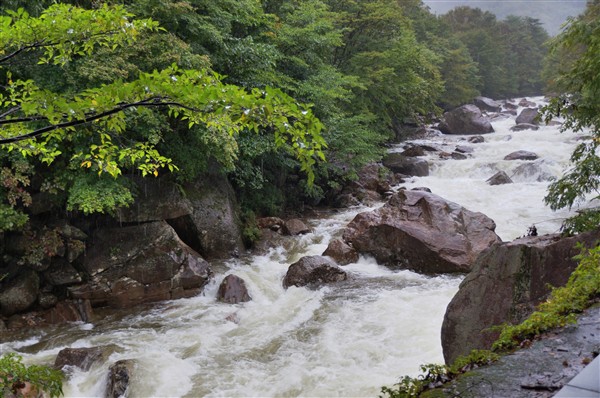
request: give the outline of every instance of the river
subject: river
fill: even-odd
[[[131,397],[296,397],[376,397],[381,386],[394,384],[401,375],[417,375],[420,363],[443,363],[440,338],[440,329],[446,306],[456,292],[462,278],[455,276],[426,276],[408,271],[393,271],[379,265],[371,258],[362,257],[358,263],[343,267],[350,275],[349,281],[315,290],[294,287],[284,290],[281,283],[289,265],[302,256],[322,254],[331,238],[340,236],[342,228],[357,214],[372,208],[360,207],[325,214],[308,221],[314,232],[297,238],[290,249],[278,248],[265,255],[232,260],[215,266],[216,277],[201,296],[139,307],[125,312],[99,313],[98,321],[25,332],[5,338],[0,344],[0,352],[16,351],[23,355],[26,362],[51,364],[59,351],[67,347],[107,346],[110,355],[106,362],[96,365],[88,372],[74,370],[65,385],[66,397],[103,396],[108,366],[116,360],[134,358],[137,362]],[[510,132],[515,117],[492,122],[496,132],[485,136],[485,143],[468,144],[463,136],[433,136],[426,142],[451,150],[458,144],[472,147],[473,151],[466,160],[440,159],[436,153],[428,156],[432,175],[413,179],[401,185],[407,187],[427,186],[436,194],[491,217],[497,224],[497,232],[503,240],[511,240],[526,233],[529,226],[535,224],[539,233],[557,232],[567,212],[553,212],[542,203],[549,181],[537,177],[560,175],[577,141],[574,134],[560,134],[556,126],[543,126],[537,131]],[[244,304],[232,305],[215,302],[219,282],[231,272],[245,279],[253,300]],[[501,160],[514,150],[534,150],[541,158],[533,162]],[[484,181],[498,170],[504,170],[513,177],[514,184],[491,186]],[[515,169],[526,162],[539,166],[534,173],[515,175]]]

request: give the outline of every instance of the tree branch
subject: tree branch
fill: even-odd
[[[0,145],[9,144],[22,141],[40,136],[48,132],[64,128],[74,127],[84,125],[92,122],[124,111],[127,109],[140,106],[143,107],[161,107],[172,106],[194,111],[198,110],[178,102],[170,101],[167,98],[157,97],[150,98],[131,103],[126,103],[120,104],[109,110],[99,113],[86,115],[86,117],[81,119],[76,119],[56,124],[45,126],[25,134],[13,137],[3,138],[0,139]],[[37,118],[21,119],[20,122],[38,121],[48,119],[44,117]],[[0,121],[0,125],[13,121],[15,122],[20,119],[13,119],[12,120]]]

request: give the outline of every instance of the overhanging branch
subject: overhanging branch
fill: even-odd
[[[60,129],[81,126],[90,123],[96,120],[102,119],[134,107],[163,107],[170,106],[177,107],[193,111],[197,111],[196,109],[174,101],[169,101],[168,98],[156,97],[146,99],[135,102],[119,104],[113,108],[103,112],[92,114],[87,114],[84,118],[67,121],[42,127],[25,134],[17,136],[5,138],[0,138],[0,145],[9,144],[35,138],[49,132]],[[25,118],[0,121],[0,124],[17,123],[29,122],[34,121],[47,120],[46,117],[37,117]]]

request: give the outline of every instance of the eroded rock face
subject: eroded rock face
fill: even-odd
[[[224,278],[219,287],[217,294],[217,300],[227,303],[234,304],[250,301],[252,299],[248,292],[246,285],[244,280],[236,275],[230,274]]]
[[[468,135],[475,134],[477,135],[495,132],[489,120],[484,117],[478,107],[474,105],[464,105],[448,112],[444,113],[443,117],[443,121],[439,126],[440,131],[445,134],[464,134]]]
[[[446,363],[452,363],[458,356],[467,354],[473,349],[489,349],[498,336],[498,332],[489,331],[489,328],[506,322],[516,324],[521,322],[534,311],[535,307],[549,295],[549,286],[563,286],[577,265],[573,258],[579,251],[575,246],[577,242],[582,242],[586,245],[592,245],[600,237],[600,233],[596,231],[569,238],[562,238],[558,235],[549,235],[523,238],[510,242],[497,244],[484,251],[477,260],[472,270],[461,284],[459,290],[447,308],[442,327],[442,344]]]
[[[93,306],[109,305],[116,307],[127,307],[140,303],[195,295],[211,278],[212,272],[208,263],[197,253],[181,241],[173,229],[166,222],[162,221],[121,228],[115,228],[99,230],[93,237],[91,246],[84,259],[83,266],[91,277],[89,283],[68,288],[72,297],[90,300]]]
[[[346,229],[342,238],[359,252],[374,256],[379,262],[388,266],[414,270],[426,273],[469,272],[478,254],[494,243],[501,242],[495,231],[495,222],[483,214],[472,212],[455,203],[447,201],[434,194],[421,191],[401,191],[390,198],[387,204],[377,210],[358,214]]]
[[[326,283],[332,283],[342,281],[347,279],[347,274],[330,259],[323,256],[306,256],[290,266],[284,279],[283,284],[285,288],[292,286],[318,285]]]

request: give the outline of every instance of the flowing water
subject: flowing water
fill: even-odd
[[[108,360],[86,372],[74,370],[65,386],[65,395],[69,397],[103,396],[108,366],[116,360],[134,358],[138,363],[132,383],[132,397],[182,396],[187,397],[292,397],[377,396],[381,386],[394,384],[401,375],[417,375],[419,364],[443,362],[440,339],[440,328],[446,306],[458,288],[461,278],[454,276],[426,276],[407,271],[392,271],[363,256],[358,263],[343,267],[350,275],[350,281],[314,290],[294,287],[284,290],[281,282],[289,265],[302,256],[322,254],[331,238],[339,236],[343,227],[358,213],[372,208],[355,208],[309,220],[314,232],[295,239],[292,248],[277,248],[266,255],[234,260],[215,266],[216,277],[201,296],[141,307],[125,312],[111,312],[93,324],[76,324],[20,333],[16,336],[6,336],[0,344],[0,352],[18,351],[30,363],[52,363],[59,350],[68,347],[107,346],[110,353]],[[459,136],[435,136],[428,141],[452,150],[457,144],[470,146],[475,150],[467,160],[440,160],[436,154],[430,156],[431,176],[411,179],[405,187],[428,186],[435,193],[475,211],[480,211],[496,220],[498,233],[504,241],[524,234],[530,225],[535,223],[540,233],[556,232],[565,213],[552,213],[542,202],[548,181],[537,181],[539,176],[560,175],[576,142],[573,134],[559,134],[557,127],[542,127],[537,131],[510,132],[512,118],[493,122],[496,132],[485,136],[485,144],[468,144]],[[253,300],[238,306],[215,302],[218,285],[229,272],[245,279]],[[533,172],[515,175],[515,168],[527,162],[502,160],[507,153],[521,149],[535,151],[541,159],[531,162],[540,167]],[[498,170],[504,170],[514,178],[515,184],[489,186],[484,181]]]

